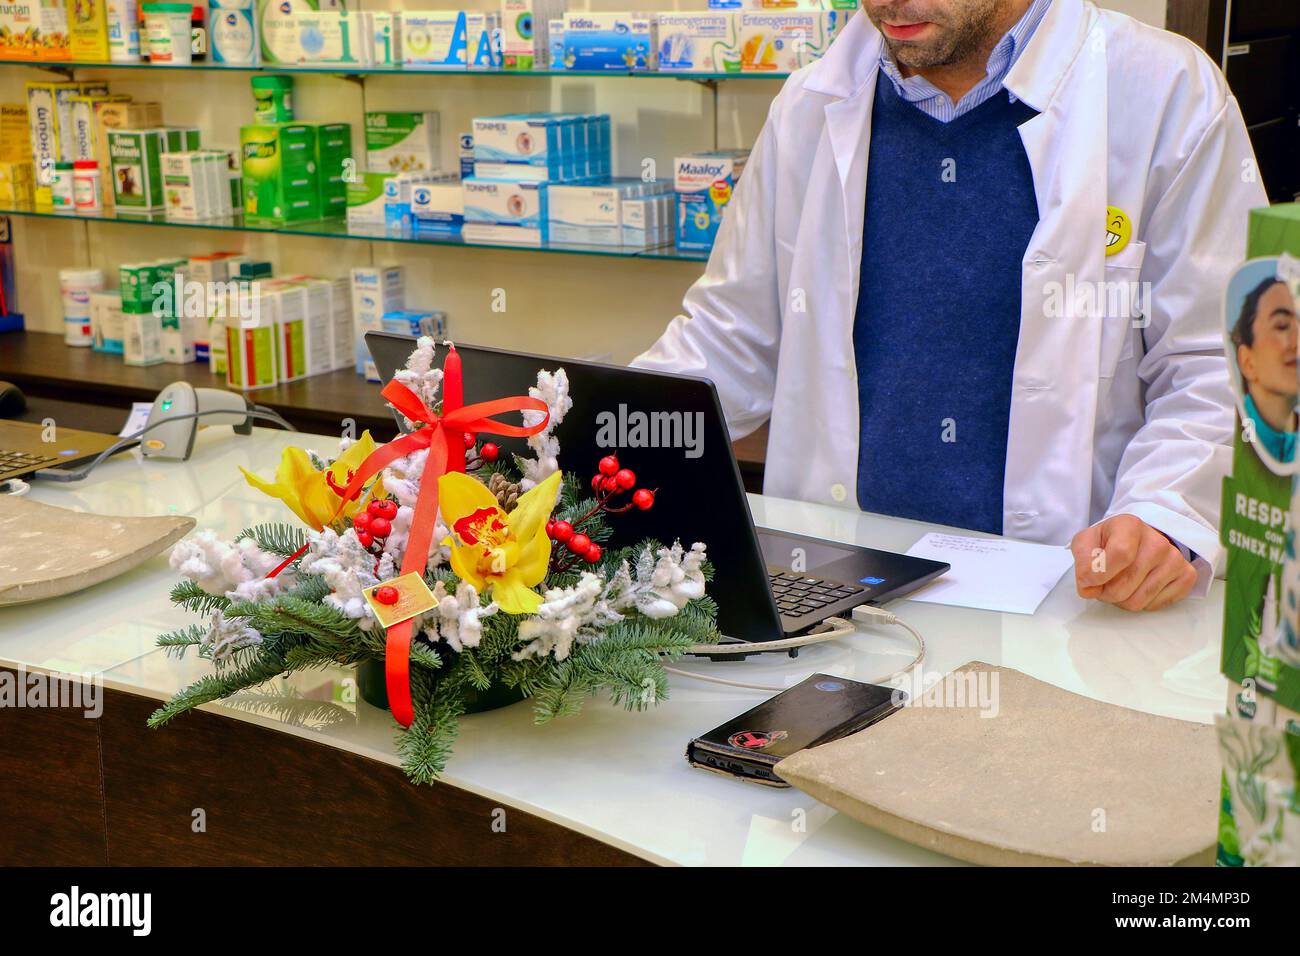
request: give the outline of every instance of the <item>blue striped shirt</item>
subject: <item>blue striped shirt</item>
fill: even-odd
[[[988,100],[1001,88],[1006,76],[1046,13],[1052,0],[1035,0],[1013,28],[1003,36],[990,55],[985,77],[956,103],[921,75],[903,77],[886,46],[882,46],[881,63],[882,72],[889,77],[900,97],[933,118],[945,123],[963,115]],[[1014,95],[1009,93],[1011,101],[1015,101]]]

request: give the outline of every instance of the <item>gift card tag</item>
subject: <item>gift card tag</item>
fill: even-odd
[[[363,590],[363,595],[374,612],[377,620],[386,628],[433,609],[437,601],[420,574],[413,571]]]

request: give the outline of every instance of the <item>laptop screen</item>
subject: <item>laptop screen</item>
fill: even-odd
[[[716,575],[708,590],[720,604],[719,626],[727,636],[756,641],[781,638],[781,625],[767,585],[767,574],[713,384],[705,380],[574,360],[545,357],[458,344],[464,371],[464,395],[466,404],[526,393],[536,382],[538,369],[566,369],[573,406],[556,430],[562,470],[589,483],[601,458],[612,453],[637,476],[637,486],[656,491],[655,504],[649,511],[633,510],[608,518],[614,534],[610,547],[631,546],[651,536],[667,545],[678,539],[687,547],[697,540],[706,542]],[[365,338],[385,382],[404,364],[415,343],[409,336],[370,332]],[[507,452],[532,456],[524,440],[485,436]],[[512,413],[501,419],[515,425],[520,418]]]

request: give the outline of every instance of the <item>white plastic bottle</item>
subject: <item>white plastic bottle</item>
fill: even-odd
[[[91,328],[91,293],[104,290],[104,273],[98,269],[84,269],[67,268],[58,270],[65,325],[65,343],[70,346],[89,347],[93,340]]]

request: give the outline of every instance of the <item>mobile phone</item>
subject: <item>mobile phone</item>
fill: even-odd
[[[772,769],[778,761],[796,752],[848,736],[874,724],[901,707],[907,695],[895,689],[819,673],[812,676],[690,742],[686,752],[687,761],[695,767],[775,787],[789,787]]]

